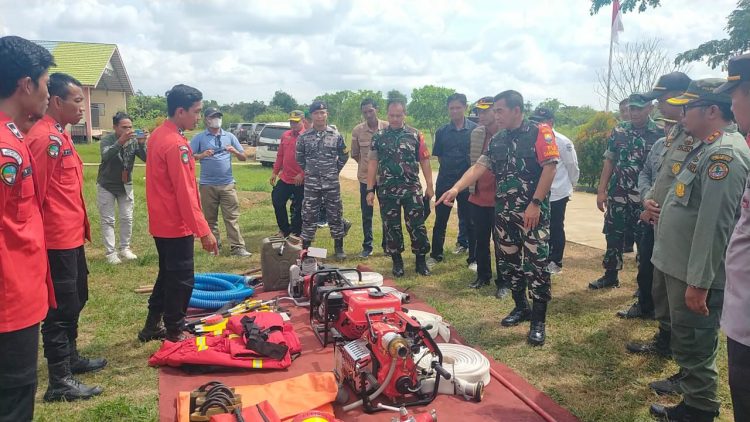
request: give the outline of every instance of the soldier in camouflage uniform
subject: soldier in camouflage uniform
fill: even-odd
[[[605,213],[604,233],[607,241],[607,248],[603,260],[604,276],[589,284],[589,289],[597,289],[619,286],[618,272],[623,268],[623,250],[625,246],[625,232],[636,230],[641,211],[640,198],[638,190],[638,177],[644,162],[654,143],[661,137],[663,133],[649,116],[652,109],[651,100],[641,94],[632,94],[629,98],[630,121],[619,123],[611,133],[604,156],[604,164],[598,188],[597,203],[598,208]]]
[[[393,265],[393,276],[400,277],[404,275],[403,260],[401,254],[404,250],[404,242],[401,223],[401,209],[403,208],[406,227],[411,239],[412,252],[416,255],[416,273],[426,276],[430,274],[425,260],[430,248],[425,225],[425,200],[428,208],[430,199],[434,195],[429,155],[422,134],[415,129],[404,124],[406,114],[404,101],[392,98],[388,103],[387,109],[389,126],[373,135],[369,156],[367,186],[367,204],[373,205],[377,177],[377,189],[384,230],[384,252],[392,257]],[[424,174],[427,186],[423,197],[419,176],[420,165]]]
[[[495,96],[494,111],[500,130],[492,139],[489,148],[455,185],[438,200],[449,205],[460,191],[473,184],[488,170],[495,174],[496,192],[495,248],[499,253],[499,272],[506,277],[511,286],[515,307],[500,323],[504,326],[514,326],[523,321],[532,320],[527,340],[532,345],[543,345],[546,337],[545,326],[547,303],[551,298],[550,275],[548,271],[550,220],[549,193],[559,158],[559,154],[552,129],[547,125],[530,122],[523,117],[523,98],[517,91],[506,91]],[[530,309],[526,296],[527,286],[534,308]]]
[[[301,236],[305,248],[309,247],[315,236],[318,217],[322,205],[326,207],[331,235],[334,241],[336,259],[346,259],[343,246],[343,239],[346,234],[346,230],[340,192],[339,174],[348,159],[348,152],[343,137],[334,129],[327,125],[327,105],[321,101],[314,101],[310,107],[310,112],[313,123],[310,129],[299,135],[296,145],[296,159],[305,174],[304,198],[302,208],[302,216],[303,224]]]

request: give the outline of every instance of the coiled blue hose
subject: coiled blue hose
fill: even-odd
[[[243,300],[254,294],[254,289],[247,286],[246,279],[243,275],[217,273],[195,273],[195,284],[189,304],[191,307],[209,310],[215,310],[221,308],[229,302]]]

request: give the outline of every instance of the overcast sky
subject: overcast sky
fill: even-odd
[[[300,102],[305,104],[321,93],[347,89],[399,90],[408,94],[415,87],[432,84],[450,87],[466,94],[472,100],[513,88],[535,103],[553,96],[570,105],[589,105],[603,109],[603,102],[594,91],[597,70],[607,69],[611,6],[590,17],[590,0],[463,1],[417,0],[338,1],[330,0],[242,1],[222,0],[185,1],[135,0],[0,0],[0,34],[43,40],[117,43],[134,88],[148,94],[162,94],[175,83],[185,83],[203,90],[204,97],[226,103],[258,99],[268,103],[276,89],[290,93]],[[663,6],[640,14],[632,12],[623,16],[625,31],[620,36],[620,44],[658,36],[671,56],[709,40],[725,37],[726,16],[734,9],[737,0],[662,0]],[[723,76],[723,72],[698,63],[691,65],[690,77]]]

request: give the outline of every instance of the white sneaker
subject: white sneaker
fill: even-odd
[[[122,261],[121,261],[116,252],[114,252],[105,256],[108,264],[115,265],[121,264]]]
[[[468,269],[474,272],[477,272],[477,269],[478,267],[476,262],[473,262],[468,265]]]
[[[555,262],[550,262],[547,267],[547,270],[550,274],[555,275],[562,273],[562,268],[558,266]]]
[[[428,257],[426,261],[426,264],[429,270],[431,270],[436,266],[438,262],[434,258],[430,257]]]
[[[125,248],[125,249],[120,250],[119,255],[123,260],[135,260],[138,258],[129,248]]]

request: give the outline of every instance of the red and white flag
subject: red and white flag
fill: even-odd
[[[613,0],[612,7],[613,5],[612,13],[611,34],[612,40],[616,43],[618,43],[618,38],[619,32],[624,31],[622,20],[622,13],[620,8],[620,4],[619,0]]]

